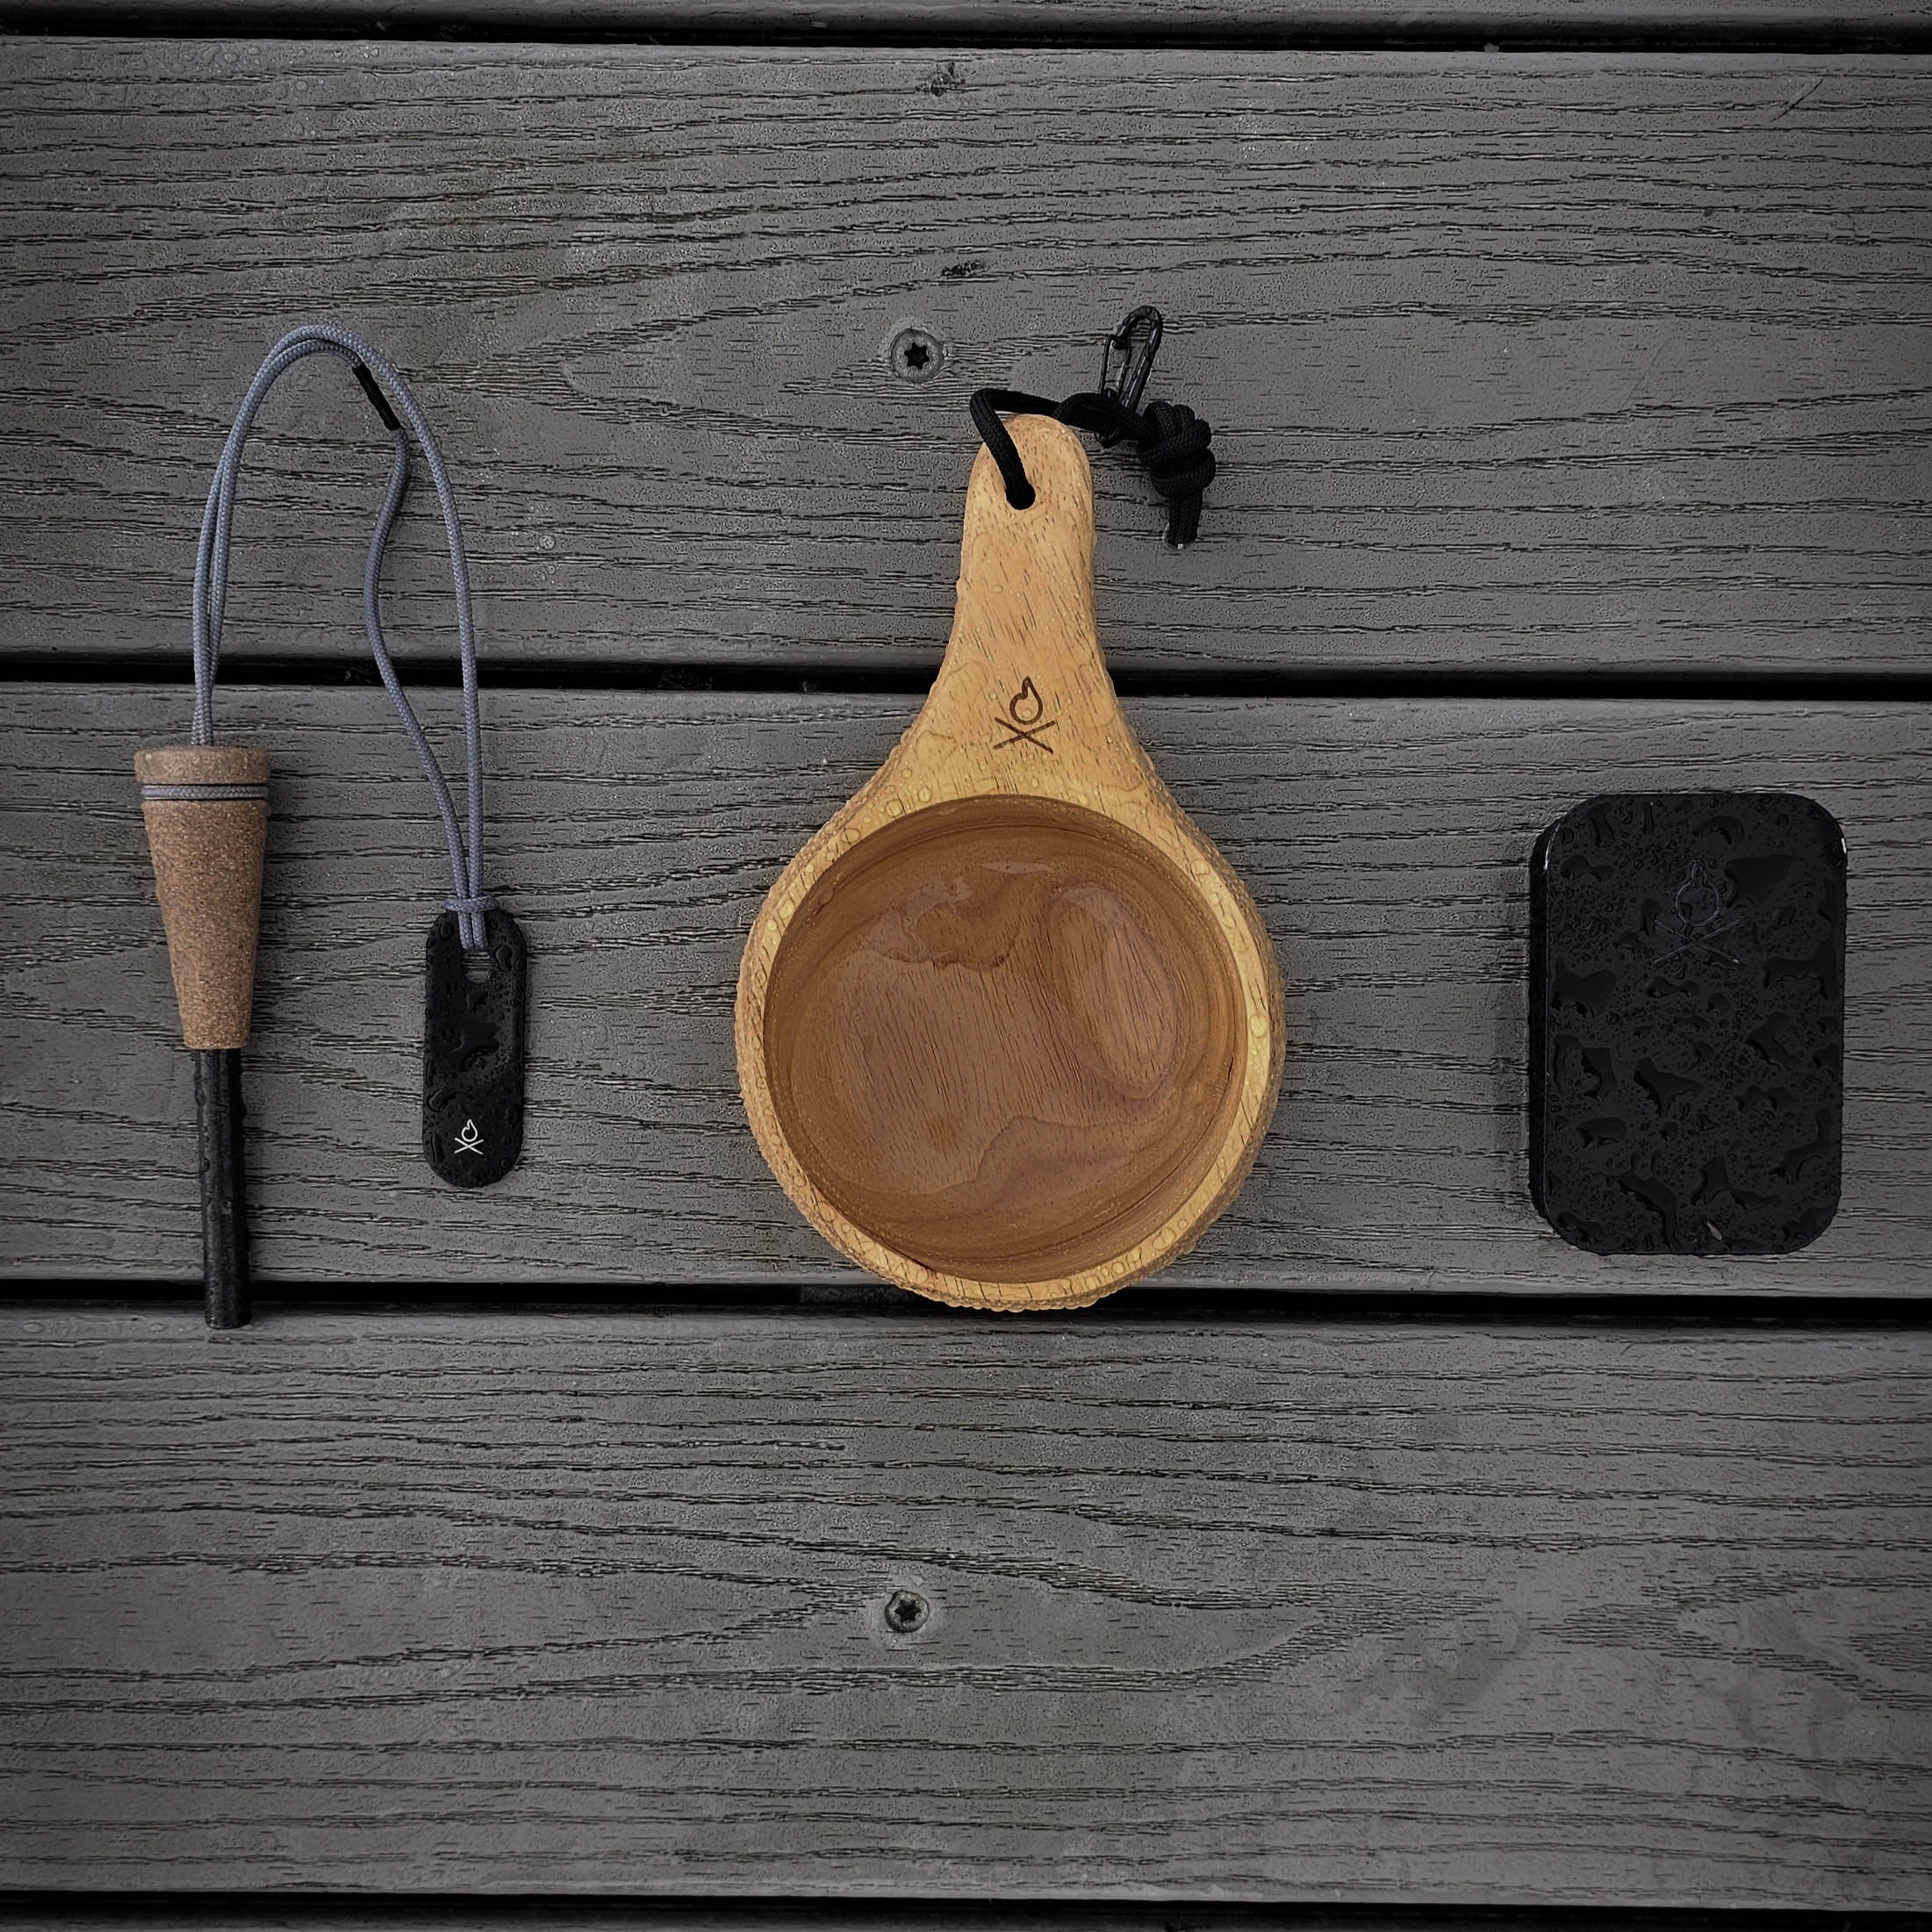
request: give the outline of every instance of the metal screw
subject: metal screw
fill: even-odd
[[[892,338],[888,348],[888,359],[895,373],[902,379],[918,384],[930,381],[938,372],[944,363],[944,348],[937,337],[916,324],[901,327]]]
[[[925,1624],[930,1613],[930,1606],[925,1598],[912,1591],[900,1590],[892,1593],[885,1606],[884,1616],[887,1627],[897,1634],[909,1634],[916,1631]]]

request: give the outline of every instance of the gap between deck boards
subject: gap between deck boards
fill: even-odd
[[[1149,1325],[1228,1323],[1300,1329],[1397,1325],[1449,1329],[1502,1325],[1536,1332],[1619,1328],[1913,1333],[1932,1329],[1932,1301],[1764,1292],[1716,1296],[1479,1294],[1462,1291],[1363,1289],[1343,1297],[1332,1290],[1174,1288],[1131,1285],[1075,1316],[1081,1322]],[[873,1281],[700,1287],[675,1284],[625,1290],[592,1281],[580,1289],[535,1290],[530,1283],[277,1282],[252,1301],[255,1322],[339,1314],[380,1315],[402,1319],[526,1315],[539,1320],[584,1315],[608,1318],[810,1311],[825,1316],[858,1315],[926,1322],[995,1320],[988,1311],[947,1308]],[[199,1283],[180,1279],[119,1282],[50,1277],[42,1282],[8,1280],[0,1292],[0,1316],[45,1311],[67,1318],[199,1310]],[[1023,1322],[1066,1319],[1065,1311],[1017,1312]]]
[[[782,3],[657,8],[646,0],[391,0],[379,6],[359,0],[187,0],[187,4],[11,5],[0,0],[0,37],[301,40],[369,38],[388,42],[542,42],[556,45],[646,44],[656,47],[804,47],[825,50],[944,47],[976,51],[1042,49],[1228,53],[1606,53],[1649,54],[1771,54],[1797,58],[1871,54],[1922,56],[1932,53],[1932,31],[1923,7],[1849,6],[1835,17],[1796,18],[1708,6],[1696,12],[1605,7],[1577,22],[1510,1],[1380,12],[1371,0],[1300,6],[1276,25],[1253,4],[1166,16],[1129,4],[1047,18],[1042,6],[985,0],[935,10],[893,4],[788,6]]]
[[[1650,699],[1890,704],[1932,703],[1932,671],[1911,672],[1847,667],[1828,672],[1768,669],[1698,674],[1674,672],[1435,670],[1424,666],[1375,672],[1288,665],[1176,670],[1127,664],[1109,666],[1111,681],[1121,696],[1215,699],[1317,697],[1347,700],[1494,699],[1499,700]],[[484,690],[621,693],[664,692],[792,695],[924,695],[938,667],[937,652],[930,663],[791,671],[775,664],[737,664],[674,660],[625,664],[607,661],[480,660],[478,677]],[[147,657],[23,652],[0,657],[0,685],[62,685],[85,688],[192,688],[190,664]],[[224,682],[316,690],[380,686],[380,679],[366,654],[326,657],[223,653]],[[391,656],[411,688],[456,689],[461,666],[448,655],[418,658],[398,648]]]

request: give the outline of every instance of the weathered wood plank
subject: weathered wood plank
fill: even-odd
[[[1130,666],[1922,670],[1932,582],[1925,532],[1932,463],[1932,79],[1912,59],[684,48],[157,40],[14,40],[0,47],[0,225],[11,277],[0,361],[15,413],[0,456],[0,650],[180,652],[195,524],[221,435],[255,359],[289,322],[326,310],[374,334],[417,377],[464,491],[489,649],[499,655],[884,665],[931,662],[946,632],[975,384],[1011,381],[1061,393],[1094,379],[1098,337],[1131,302],[1159,301],[1174,325],[1160,384],[1213,420],[1225,464],[1196,550],[1168,553],[1148,489],[1121,457],[1102,463],[1102,618]],[[277,405],[243,508],[232,643],[261,652],[359,650],[354,593],[382,457],[354,389],[310,370]],[[406,649],[442,637],[448,617],[434,535],[421,520],[398,557],[393,607]],[[886,348],[909,320],[944,346],[936,381],[900,380]]]
[[[285,1318],[213,1342],[182,1315],[9,1316],[0,1357],[5,1413],[0,1879],[17,1884],[1187,1898],[1903,1906],[1932,1904],[1932,1684],[1921,1614],[1932,1578],[1932,1339],[1920,1334],[1419,1329],[787,1318]],[[896,1590],[926,1599],[924,1627],[895,1635],[883,1608]]]
[[[1182,801],[1253,889],[1283,964],[1289,1047],[1282,1106],[1246,1190],[1168,1282],[1299,1287],[1922,1294],[1932,1282],[1932,801],[1925,783],[1932,710],[1890,706],[1167,700],[1131,703],[1131,722]],[[420,777],[378,691],[237,691],[223,728],[273,749],[277,772],[255,1038],[248,1062],[256,1261],[266,1281],[734,1282],[848,1278],[772,1181],[744,1124],[731,1055],[731,999],[739,953],[758,902],[787,856],[874,767],[914,707],[910,698],[505,693],[492,697],[496,883],[525,921],[534,952],[529,1126],[521,1170],[481,1194],[447,1190],[419,1160],[421,938],[448,887]],[[1525,1196],[1524,1000],[1527,851],[1540,827],[1594,790],[1706,784],[1797,787],[1842,821],[1852,853],[1845,1196],[1839,1220],[1810,1251],[1770,1261],[1593,1258],[1566,1247],[1538,1221]],[[198,1266],[189,1067],[180,1048],[130,773],[135,747],[179,733],[181,693],[16,689],[0,740],[0,893],[11,908],[0,944],[0,1252],[15,1276],[192,1278]],[[449,693],[425,707],[448,730]]]
[[[1808,43],[1840,37],[1858,40],[1918,33],[1932,23],[1928,0],[141,0],[142,22],[234,31],[304,25],[328,27],[453,24],[525,30],[533,40],[556,32],[592,30],[734,34],[754,29],[830,33],[928,33],[1036,32],[1057,37],[1157,35],[1181,42],[1196,36],[1356,35],[1402,44],[1434,36],[1496,32],[1533,40],[1655,39],[1673,47],[1714,36],[1800,36]],[[121,25],[128,19],[127,0],[0,0],[0,22],[97,19]]]

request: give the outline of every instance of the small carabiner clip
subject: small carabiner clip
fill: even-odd
[[[1107,341],[1103,352],[1100,391],[1138,413],[1162,340],[1164,324],[1160,311],[1150,305],[1142,305],[1128,314]],[[1102,435],[1102,446],[1110,447],[1120,440],[1119,431]],[[1120,364],[1117,375],[1114,370],[1117,356]]]

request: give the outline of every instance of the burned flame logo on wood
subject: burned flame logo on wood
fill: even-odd
[[[1045,716],[1045,703],[1031,678],[1026,678],[1009,700],[1004,715],[996,716],[994,722],[1008,735],[995,741],[995,750],[1005,749],[1025,742],[1052,756],[1055,751],[1045,736],[1054,729],[1058,719]]]

